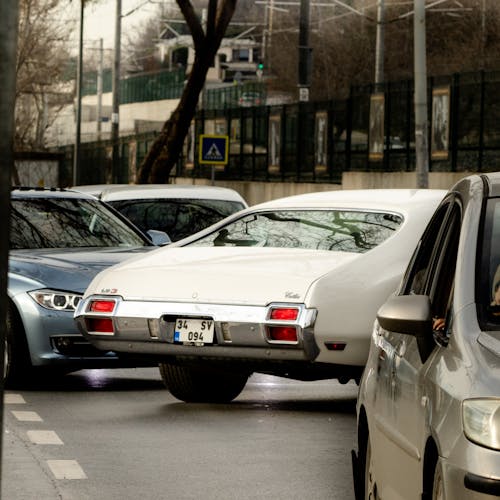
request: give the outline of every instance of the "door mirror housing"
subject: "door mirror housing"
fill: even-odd
[[[165,232],[157,230],[152,230],[152,229],[147,231],[147,234],[155,246],[163,246],[171,243],[171,240],[169,236]]]
[[[410,335],[416,338],[419,351],[422,362],[426,360],[434,348],[434,344],[432,328],[432,311],[429,297],[425,295],[403,295],[401,296],[392,296],[382,305],[377,314],[377,319],[381,327],[385,330],[401,334]]]

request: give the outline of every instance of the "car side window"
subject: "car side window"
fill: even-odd
[[[446,330],[449,322],[456,265],[457,256],[461,225],[461,208],[458,203],[454,203],[451,208],[443,229],[441,243],[439,251],[435,255],[429,280],[427,293],[430,297],[433,310],[435,317],[446,319],[446,325],[444,330]]]
[[[437,342],[445,345],[447,341],[446,333],[449,325],[450,311],[454,280],[461,221],[461,208],[459,202],[450,199],[440,206],[427,228],[413,257],[403,283],[403,294],[410,294],[427,295],[430,299],[434,319],[433,324],[435,329],[434,336]]]
[[[415,294],[420,295],[425,293],[427,283],[430,269],[431,260],[436,251],[436,243],[439,241],[445,219],[450,208],[450,203],[449,201],[440,205],[428,225],[414,253],[402,282],[401,291],[401,295]]]
[[[492,198],[487,201],[482,218],[481,225],[482,240],[478,249],[480,257],[480,270],[477,277],[476,293],[478,308],[478,317],[480,321],[482,330],[499,330],[500,320],[500,247],[498,243],[500,240],[500,198]]]

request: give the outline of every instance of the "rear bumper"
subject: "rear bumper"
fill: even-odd
[[[120,297],[94,296],[81,302],[75,314],[75,318],[80,329],[84,336],[100,349],[157,354],[178,354],[185,352],[193,355],[202,353],[206,356],[242,357],[280,359],[314,360],[319,352],[314,337],[313,329],[317,310],[307,308],[302,304],[273,304],[269,306],[250,306],[195,303],[182,303],[139,301],[124,301]],[[174,339],[175,322],[178,318],[207,319],[214,321],[214,342],[202,344],[194,342],[177,343]],[[296,341],[277,341],[269,338],[268,331],[273,326],[285,326],[295,328],[297,333]],[[270,319],[270,309],[277,307],[292,307],[298,311],[296,319],[283,321]],[[117,303],[111,313],[91,312],[89,305],[92,301],[102,299],[110,301],[111,297]],[[111,319],[113,323],[113,331],[108,333],[92,331],[90,323],[97,318]]]
[[[254,371],[278,374],[302,379],[335,378],[343,376],[359,378],[362,367],[346,366],[314,362],[319,352],[314,333],[316,310],[307,308],[302,304],[272,304],[268,306],[249,306],[194,303],[178,303],[143,301],[124,301],[120,297],[102,296],[92,296],[81,302],[75,314],[76,321],[83,335],[100,351],[112,351],[140,356],[150,356],[157,360],[197,360],[207,362],[244,363]],[[213,343],[179,342],[174,341],[175,322],[177,318],[209,319],[215,322]],[[293,342],[271,340],[267,330],[274,325],[296,327],[297,340]],[[299,311],[295,320],[281,321],[270,319],[270,309],[277,307],[293,307]],[[90,312],[89,304],[95,299],[116,300],[116,305],[111,313]],[[112,319],[113,331],[108,333],[92,331],[89,327],[96,318]],[[288,375],[295,372],[297,376]],[[307,371],[312,374],[308,378]]]

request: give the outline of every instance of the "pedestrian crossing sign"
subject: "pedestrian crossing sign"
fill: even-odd
[[[199,158],[199,163],[207,165],[226,165],[228,162],[228,146],[229,140],[227,135],[200,135]]]

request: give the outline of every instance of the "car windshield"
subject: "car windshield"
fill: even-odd
[[[242,203],[235,201],[200,199],[156,199],[136,200],[120,200],[107,202],[124,215],[143,231],[158,230],[165,232],[173,242],[193,234],[244,208]]]
[[[363,253],[375,247],[395,233],[403,221],[403,217],[397,214],[367,211],[329,210],[282,210],[274,211],[258,212],[241,218],[229,224],[205,237],[190,244],[192,246],[261,246],[281,248],[298,248]]]
[[[483,296],[482,301],[486,306],[488,321],[496,324],[495,330],[500,323],[500,247],[498,243],[500,240],[500,199],[497,198],[489,200],[486,212],[483,249],[489,271],[487,274],[488,280],[487,284],[483,282],[481,289],[486,291],[486,295]],[[481,274],[480,279],[484,278]]]
[[[72,248],[77,247],[138,247],[148,245],[143,239],[114,214],[97,201],[71,198],[27,198],[23,199],[12,199],[11,206],[11,220],[10,249]]]

